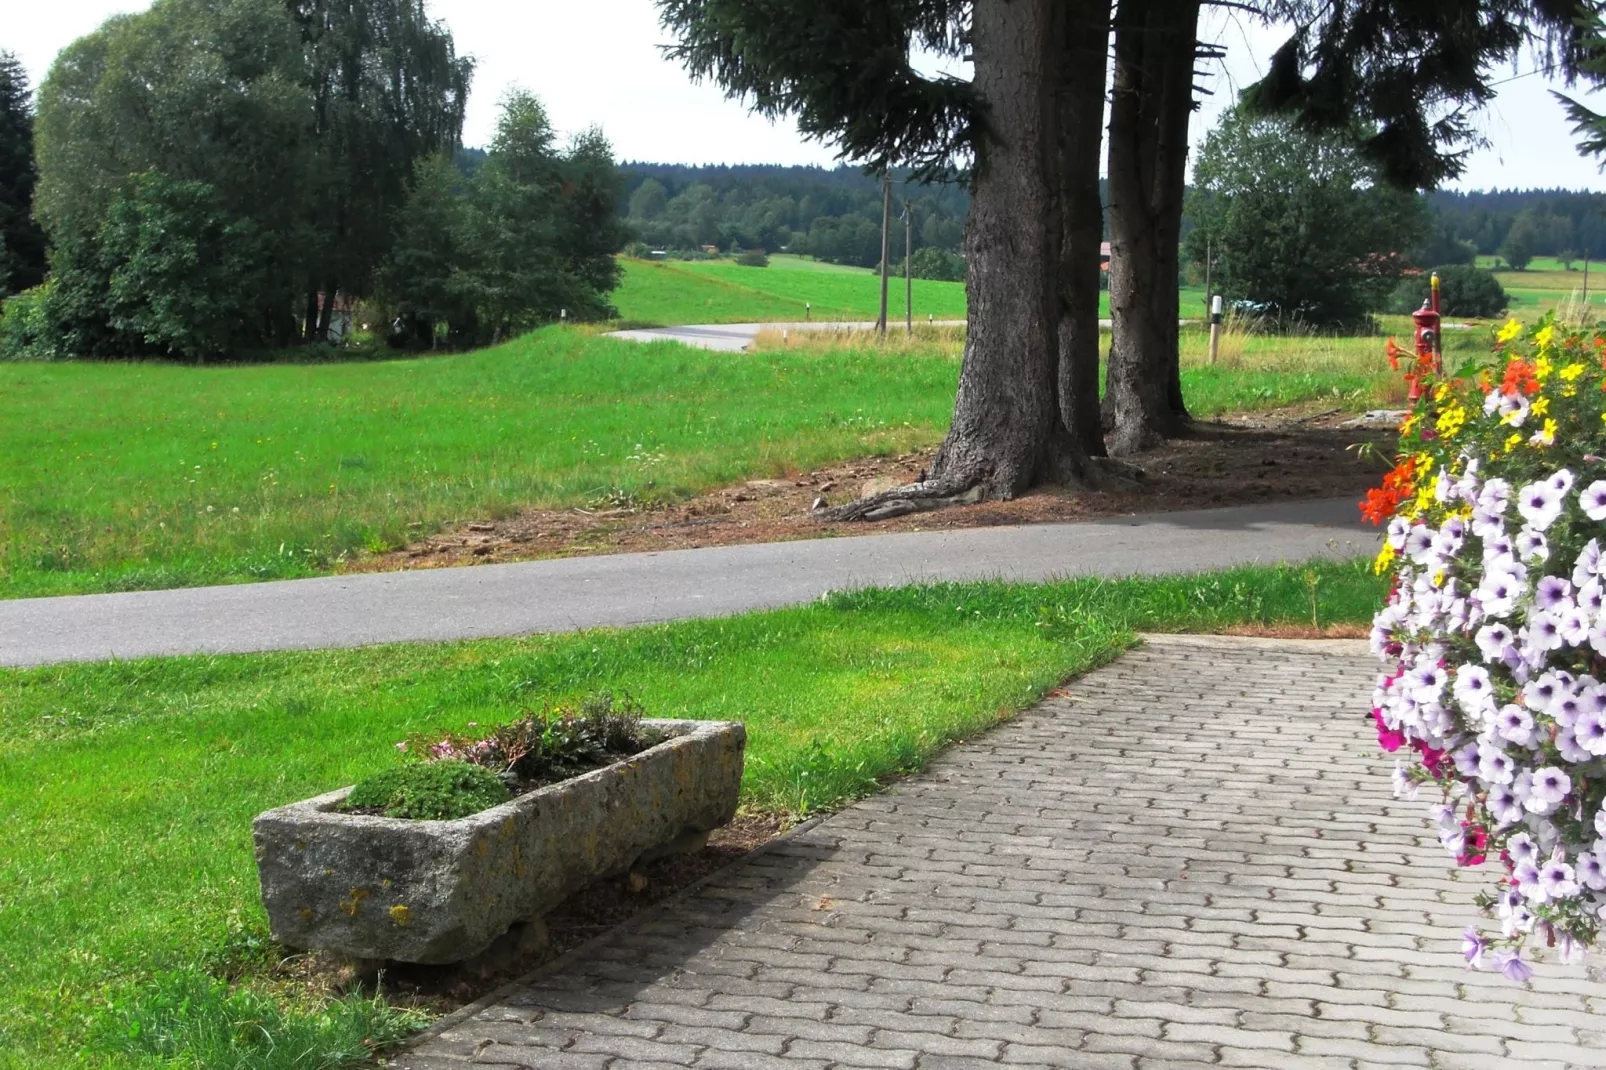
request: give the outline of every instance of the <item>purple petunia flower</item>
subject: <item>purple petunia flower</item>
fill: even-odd
[[[1510,785],[1496,785],[1488,791],[1486,804],[1490,813],[1499,823],[1501,827],[1513,824],[1523,819],[1525,811],[1522,801]]]
[[[1570,470],[1565,468],[1557,471],[1546,481],[1548,486],[1557,493],[1564,496],[1571,490],[1574,484],[1574,477]]]
[[[1533,720],[1528,711],[1515,704],[1508,704],[1500,709],[1495,719],[1495,733],[1508,742],[1525,747],[1533,738]]]
[[[1545,576],[1538,583],[1535,590],[1535,603],[1543,610],[1554,610],[1559,606],[1571,604],[1572,585],[1566,580],[1555,576]]]
[[[1519,953],[1515,951],[1503,951],[1498,954],[1497,959],[1499,971],[1509,980],[1518,983],[1526,982],[1531,978],[1533,970],[1520,957]]]
[[[1568,774],[1556,767],[1545,767],[1534,771],[1531,792],[1525,804],[1531,813],[1548,813],[1561,803],[1571,789],[1572,783]]]
[[[1485,944],[1480,935],[1474,927],[1469,926],[1464,930],[1462,950],[1469,968],[1482,969],[1482,959],[1485,948]]]

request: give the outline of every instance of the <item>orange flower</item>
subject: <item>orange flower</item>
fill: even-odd
[[[1507,365],[1502,386],[1502,392],[1507,395],[1514,395],[1520,392],[1531,395],[1539,391],[1540,385],[1534,366],[1519,360],[1513,360]]]

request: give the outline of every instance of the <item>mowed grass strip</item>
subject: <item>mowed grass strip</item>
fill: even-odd
[[[745,805],[800,814],[842,803],[921,765],[944,744],[980,731],[1034,701],[1061,680],[1116,655],[1138,630],[1216,630],[1231,624],[1363,622],[1381,597],[1382,584],[1363,563],[1330,563],[1303,568],[1247,569],[1187,578],[1078,581],[1047,585],[966,584],[841,593],[808,607],[629,630],[440,645],[405,645],[346,651],[164,659],[0,672],[0,937],[0,1066],[140,1066],[149,1037],[177,1038],[165,1050],[183,1066],[334,1066],[338,1060],[250,1054],[266,1026],[243,1028],[234,1049],[216,1051],[229,1011],[209,977],[225,976],[280,1008],[276,1026],[332,1051],[386,1025],[382,1008],[347,1004],[336,1009],[280,989],[259,903],[248,825],[256,812],[341,786],[398,760],[391,744],[413,730],[491,722],[600,689],[628,690],[655,716],[742,720],[750,730]]]
[[[740,355],[711,353],[672,344],[639,345],[551,327],[493,349],[454,356],[344,364],[193,367],[159,363],[0,364],[0,596],[17,597],[284,578],[325,572],[350,555],[398,547],[451,521],[510,514],[522,507],[610,506],[681,497],[737,480],[776,475],[853,456],[896,452],[937,442],[949,422],[958,368],[955,358],[910,359],[893,353]]]

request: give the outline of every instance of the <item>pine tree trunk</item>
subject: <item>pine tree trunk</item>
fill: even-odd
[[[1058,112],[1060,194],[1062,205],[1062,240],[1058,270],[1061,299],[1058,330],[1058,397],[1062,423],[1079,448],[1090,456],[1103,457],[1106,451],[1100,419],[1099,382],[1099,284],[1103,218],[1099,175],[1103,143],[1103,106],[1110,24],[1110,0],[1067,0],[1061,7]]]
[[[1184,429],[1177,356],[1177,283],[1182,190],[1199,0],[1121,0],[1115,19],[1115,68],[1110,129],[1109,178],[1112,257],[1109,282],[1113,333],[1106,397],[1112,418],[1110,449],[1117,456],[1154,448]]]
[[[969,323],[953,422],[926,481],[829,511],[831,519],[880,519],[963,499],[1011,499],[1038,481],[1078,470],[1082,460],[1061,428],[1057,391],[1059,300],[1057,280],[1061,232],[1058,216],[1057,164],[1055,0],[976,0],[973,17],[974,85],[988,123],[978,153],[965,238],[968,268]]]

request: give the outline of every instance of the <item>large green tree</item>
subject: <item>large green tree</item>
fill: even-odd
[[[43,279],[45,270],[45,241],[43,231],[33,217],[33,203],[37,172],[34,159],[34,122],[32,98],[26,72],[17,58],[10,52],[0,51],[0,297],[35,286]]]
[[[248,224],[262,243],[252,258],[266,263],[264,282],[254,291],[257,313],[243,319],[231,345],[262,345],[288,341],[294,328],[292,310],[311,233],[304,210],[311,177],[310,105],[300,40],[277,0],[159,0],[146,13],[117,17],[62,51],[40,91],[36,149],[41,173],[35,209],[51,237],[54,285],[47,310],[61,337],[61,350],[78,355],[123,355],[169,351],[162,337],[217,337],[210,329],[170,334],[141,330],[133,319],[111,311],[114,304],[129,308],[136,276],[124,275],[116,301],[111,292],[116,261],[103,242],[114,205],[143,204],[154,190],[183,188],[186,197],[166,200],[151,219],[184,216],[183,231],[199,236],[217,219]],[[138,272],[145,286],[178,279],[171,271]],[[171,310],[197,305],[181,300],[165,305]],[[150,176],[143,189],[131,176]],[[185,344],[171,349],[191,356]]]
[[[1355,150],[1356,137],[1304,132],[1285,116],[1260,117],[1233,110],[1205,140],[1196,165],[1187,211],[1194,226],[1188,238],[1190,253],[1201,262],[1208,249],[1214,260],[1221,294],[1253,304],[1275,319],[1324,328],[1355,324],[1380,307],[1407,263],[1404,256],[1427,235],[1426,209],[1420,197],[1382,182],[1378,167]]]
[[[472,71],[471,60],[457,56],[449,30],[428,16],[423,0],[285,0],[305,45],[308,89],[312,100],[312,139],[316,164],[308,207],[314,234],[309,247],[307,334],[312,338],[326,337],[332,301],[324,301],[319,316],[317,293],[366,296],[387,248],[417,160],[458,146]]]

